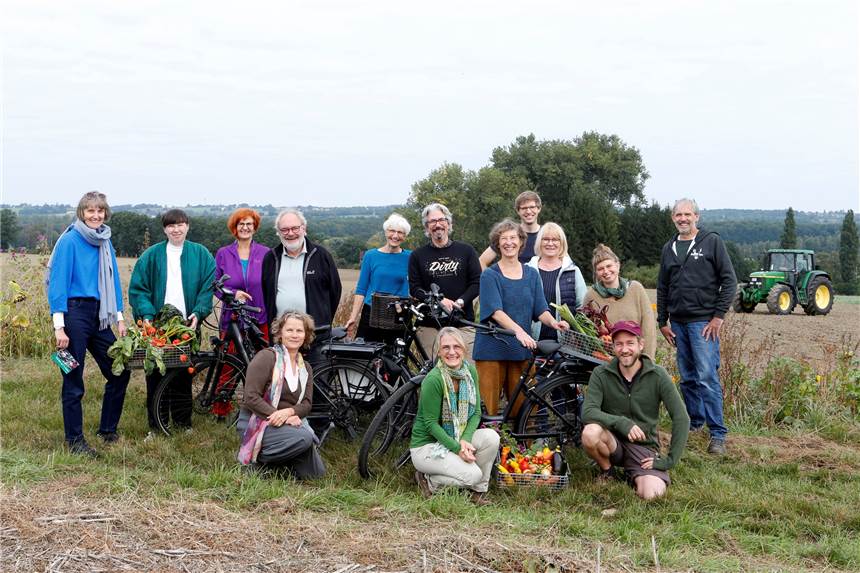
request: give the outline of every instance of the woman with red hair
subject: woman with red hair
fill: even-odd
[[[230,278],[224,284],[235,292],[236,299],[260,308],[260,312],[252,314],[268,340],[268,320],[263,299],[262,284],[262,261],[269,248],[254,241],[253,237],[259,227],[261,220],[259,213],[250,208],[239,208],[232,213],[227,222],[227,227],[236,239],[232,244],[223,247],[218,250],[215,258],[216,264],[216,280],[227,274]],[[231,318],[230,310],[222,310],[220,326],[222,333],[226,330]]]

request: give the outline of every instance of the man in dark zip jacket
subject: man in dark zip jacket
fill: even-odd
[[[663,495],[670,480],[668,472],[680,459],[688,436],[689,418],[677,389],[666,371],[643,354],[644,344],[640,326],[634,321],[617,321],[612,328],[613,348],[616,356],[612,361],[595,369],[590,378],[583,406],[583,419],[582,446],[586,453],[597,463],[601,470],[598,481],[604,481],[612,477],[612,466],[622,466],[640,498],[651,499]],[[657,428],[661,403],[665,405],[672,421],[672,434],[668,455],[661,456]]]
[[[341,297],[342,285],[334,259],[326,249],[306,239],[306,220],[300,210],[286,209],[277,215],[275,228],[282,243],[265,255],[262,264],[263,297],[267,315],[272,323],[287,310],[305,312],[313,317],[316,326],[331,325]]]
[[[718,371],[720,362],[719,333],[726,313],[735,294],[737,281],[726,247],[718,233],[698,229],[699,212],[696,202],[690,199],[681,199],[675,203],[671,216],[679,233],[663,247],[657,287],[657,304],[658,326],[667,341],[677,349],[677,362],[681,380],[680,387],[690,419],[690,430],[698,430],[706,424],[710,433],[709,454],[724,455],[727,430],[723,418],[723,395]]]

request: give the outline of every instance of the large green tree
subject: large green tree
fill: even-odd
[[[21,231],[21,227],[19,223],[17,213],[11,209],[7,208],[3,208],[0,212],[0,248],[10,248],[17,246],[19,237]]]
[[[143,214],[129,211],[114,212],[108,224],[111,228],[111,239],[118,256],[129,257],[138,257],[145,248],[147,229],[152,236],[153,218]],[[156,237],[156,241],[161,239]]]
[[[843,284],[843,291],[847,294],[856,294],[858,290],[858,269],[858,256],[860,256],[860,238],[858,238],[858,233],[853,210],[849,210],[846,214],[844,218],[840,235],[839,258],[840,277]]]
[[[797,248],[797,239],[795,218],[793,208],[789,207],[785,216],[784,225],[782,234],[780,238],[780,247],[784,249],[793,249]]]

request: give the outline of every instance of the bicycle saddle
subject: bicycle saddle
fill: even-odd
[[[552,355],[559,350],[562,345],[559,342],[550,340],[542,340],[538,341],[536,349],[536,355],[544,357],[548,357]]]

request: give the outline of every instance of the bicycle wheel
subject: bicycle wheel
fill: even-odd
[[[413,379],[399,387],[382,406],[371,421],[364,435],[358,457],[358,473],[365,479],[383,474],[386,470],[396,470],[409,460],[409,443],[412,427],[417,411],[420,383]]]
[[[390,394],[388,389],[366,362],[348,361],[336,361],[322,364],[313,373],[314,393],[311,417],[317,419],[327,419],[334,423],[342,437],[349,441],[357,439],[361,436],[378,408],[383,404]]]
[[[581,414],[581,399],[582,393],[574,378],[569,376],[560,376],[540,384],[534,390],[535,398],[527,398],[521,409],[517,424],[517,434],[538,434],[544,437],[560,439],[561,445],[569,444],[579,446],[582,431]]]
[[[238,416],[239,408],[244,394],[245,366],[239,359],[231,355],[224,355],[219,358],[214,352],[195,356],[192,362],[194,371],[190,373],[185,369],[172,369],[162,378],[153,395],[153,407],[156,424],[160,431],[169,435],[178,428],[188,428],[194,426],[195,420],[201,421],[207,418],[226,422],[228,426],[233,426]]]

